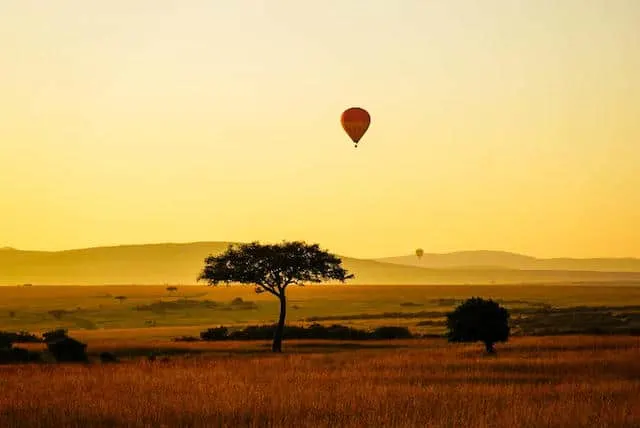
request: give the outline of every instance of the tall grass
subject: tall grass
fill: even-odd
[[[220,344],[227,354],[212,352],[154,362],[138,359],[117,364],[8,366],[0,368],[0,427],[92,427],[97,426],[160,427],[259,427],[276,426],[299,427],[494,427],[640,427],[640,339],[627,337],[561,337],[556,338],[521,338],[499,347],[497,358],[483,357],[479,345],[452,345],[436,340],[386,342],[388,348],[354,350],[343,343],[310,344],[299,342],[286,343],[288,354],[242,353],[243,346]],[[182,344],[183,349],[215,351],[213,344]]]

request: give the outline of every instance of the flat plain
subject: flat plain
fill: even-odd
[[[640,287],[619,286],[539,285],[452,286],[314,285],[289,289],[287,322],[292,323],[336,323],[364,328],[380,325],[404,325],[417,333],[442,333],[444,314],[462,300],[472,296],[496,299],[511,311],[514,324],[528,316],[529,323],[523,327],[528,334],[534,332],[537,325],[529,325],[540,320],[543,333],[551,333],[550,327],[557,327],[558,332],[580,332],[578,327],[611,326],[618,328],[640,328]],[[88,340],[94,335],[100,338],[130,336],[168,339],[180,335],[196,335],[205,328],[223,325],[232,327],[250,324],[275,322],[278,312],[278,301],[269,294],[256,294],[250,286],[181,286],[175,291],[167,291],[166,286],[8,286],[0,288],[0,330],[41,332],[55,328],[67,328],[70,332]]]
[[[169,292],[165,286],[1,287],[0,330],[41,332],[55,328],[68,328],[70,335],[88,344],[90,364],[24,364],[0,366],[0,426],[7,427],[245,427],[307,426],[382,427],[513,427],[640,427],[640,336],[622,333],[639,325],[640,287],[590,286],[395,286],[317,285],[289,290],[289,323],[334,323],[369,328],[381,325],[407,325],[413,333],[443,333],[443,315],[463,299],[473,296],[497,299],[512,312],[514,335],[509,342],[497,345],[498,357],[484,357],[481,344],[449,344],[442,338],[378,341],[284,341],[284,355],[271,355],[268,342],[174,342],[175,336],[196,335],[202,330],[219,325],[237,327],[248,324],[273,322],[277,315],[276,299],[241,286],[223,287],[185,286]],[[99,363],[98,354],[107,350],[122,359],[116,364]],[[606,330],[595,336],[587,331],[595,326]],[[20,345],[35,350],[44,349],[42,344]],[[146,358],[152,352],[159,356],[154,362]]]

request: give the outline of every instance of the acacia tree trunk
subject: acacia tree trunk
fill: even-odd
[[[280,297],[280,313],[278,323],[275,332],[272,347],[272,352],[282,352],[282,341],[284,330],[285,321],[286,315],[286,297],[283,291]]]

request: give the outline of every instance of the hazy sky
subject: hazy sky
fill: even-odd
[[[634,0],[395,0],[244,0],[172,1],[0,0],[0,244],[26,249],[59,249],[129,243],[306,239],[343,254],[365,257],[410,253],[419,245],[429,252],[468,249],[499,249],[545,256],[640,256],[640,1]],[[373,123],[356,150],[339,125],[340,112],[353,105],[367,108]]]

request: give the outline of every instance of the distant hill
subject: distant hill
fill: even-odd
[[[640,272],[640,259],[630,258],[538,258],[514,253],[498,251],[458,251],[460,252],[424,254],[420,261],[415,255],[381,258],[375,261],[402,265],[441,269],[446,268],[467,268],[471,267],[480,268],[532,270],[557,270],[580,271],[617,272]]]
[[[115,246],[52,252],[6,249],[0,252],[0,285],[34,284],[57,285],[187,284],[196,284],[196,278],[202,268],[206,255],[219,253],[228,247],[229,242],[200,242],[184,244],[160,244]],[[394,262],[388,262],[342,257],[345,267],[357,277],[349,283],[364,284],[476,284],[507,283],[609,282],[640,281],[640,272],[596,272],[569,270],[521,270],[486,267],[500,264],[489,258],[482,259],[482,263],[470,257],[464,259],[464,265],[479,265],[479,267],[456,267],[450,264],[438,269],[404,265],[400,257]]]

